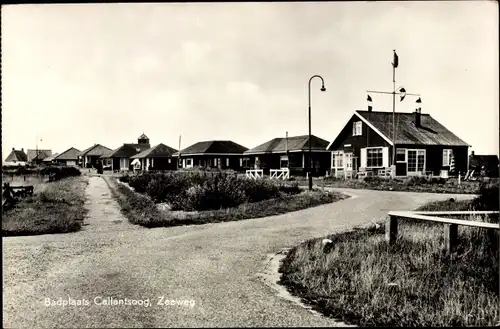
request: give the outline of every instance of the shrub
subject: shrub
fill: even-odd
[[[499,187],[497,182],[484,182],[480,185],[479,192],[479,196],[473,200],[472,205],[474,209],[479,210],[499,210],[500,195],[499,194]]]
[[[120,177],[121,182],[128,182],[130,186],[134,188],[136,192],[147,194],[156,202],[168,202],[173,210],[206,210],[233,207],[243,203],[252,202],[257,202],[287,195],[301,193],[298,183],[272,181],[263,179],[257,180],[252,180],[222,173],[210,174],[195,171],[191,172],[153,173],[146,173],[136,176]]]
[[[363,181],[367,183],[374,184],[381,184],[387,181],[386,180],[386,179],[376,176],[366,176],[368,177],[364,177]]]

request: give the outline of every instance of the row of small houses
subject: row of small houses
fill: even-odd
[[[340,133],[330,142],[313,135],[310,141],[308,136],[277,137],[250,149],[232,141],[215,140],[198,142],[179,151],[162,143],[152,147],[149,138],[143,133],[135,143],[125,143],[114,151],[100,144],[96,144],[82,151],[72,148],[60,154],[52,155],[49,150],[39,150],[38,160],[82,166],[86,168],[95,166],[99,161],[113,171],[134,170],[171,170],[197,167],[240,170],[261,169],[266,173],[271,169],[289,168],[290,174],[305,174],[310,164],[312,175],[331,174],[337,176],[351,176],[361,173],[391,172],[398,176],[427,175],[441,175],[450,171],[465,173],[473,166],[489,170],[488,176],[498,176],[498,159],[497,155],[489,156],[468,155],[470,146],[428,114],[424,114],[419,111],[412,113],[395,112],[396,132],[394,142],[392,136],[392,112],[375,111],[369,110],[356,110]],[[5,161],[10,161],[20,152],[14,150]],[[311,160],[309,163],[309,141],[311,145]],[[29,149],[26,161],[30,162],[30,153]],[[41,160],[40,152],[45,155]]]

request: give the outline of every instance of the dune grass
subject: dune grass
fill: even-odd
[[[359,229],[326,237],[334,241],[324,246],[321,239],[310,240],[292,249],[284,260],[280,269],[282,276],[281,283],[311,306],[326,315],[341,319],[346,322],[363,326],[399,326],[403,327],[432,326],[483,326],[498,325],[500,320],[499,277],[499,254],[492,246],[494,242],[486,235],[484,230],[467,227],[459,227],[459,247],[456,253],[450,254],[446,252],[445,226],[431,223],[401,221],[399,227],[402,237],[393,245],[387,245],[384,236],[384,226]],[[470,208],[470,204],[447,201],[443,203],[434,203],[424,206],[418,210],[465,210]],[[481,219],[499,223],[498,217]]]
[[[84,176],[78,176],[61,179],[55,182],[39,184],[33,196],[23,199],[19,202],[11,209],[2,214],[2,236],[33,235],[55,233],[66,233],[80,230],[82,222],[86,214],[86,210],[84,206],[85,200],[85,189],[88,184],[88,178]]]
[[[277,215],[337,201],[347,198],[347,196],[336,192],[325,192],[320,190],[316,190],[311,192],[307,191],[298,194],[286,195],[271,199],[257,202],[241,204],[235,207],[214,210],[194,211],[178,211],[160,210],[150,197],[141,194],[134,191],[110,177],[104,177],[121,208],[122,213],[126,216],[131,223],[147,227],[163,227],[183,225],[202,224],[220,222],[233,221]]]

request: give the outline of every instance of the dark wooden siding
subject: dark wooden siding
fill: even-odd
[[[254,169],[255,162],[255,158],[258,157],[260,161],[260,169],[263,169],[265,174],[269,174],[269,169],[280,169],[280,157],[286,154],[284,153],[272,153],[268,154],[261,154],[245,155],[244,157],[249,158],[250,169]],[[326,171],[329,171],[331,160],[331,152],[314,152],[313,150],[312,155],[313,165],[314,167],[312,171],[315,176],[325,175]],[[289,152],[289,167],[292,175],[305,175],[306,171],[302,164],[302,158],[304,154],[305,167],[307,167],[308,152]]]
[[[467,171],[468,151],[468,146],[445,146],[437,145],[439,146],[429,145],[397,145],[397,148],[412,149],[426,149],[426,171],[432,171],[434,175],[439,175],[441,170],[450,170],[449,166],[442,166],[443,150],[446,149],[452,149],[454,154],[456,172],[460,171],[463,175]]]
[[[389,146],[389,163],[392,163],[392,151],[389,143],[382,137],[364,122],[362,122],[362,135],[358,136],[353,136],[352,132],[353,128],[353,123],[362,120],[357,115],[353,115],[349,121],[339,134],[338,138],[330,148],[330,150],[335,151],[353,152],[354,156],[358,158],[357,165],[359,170],[360,162],[360,149],[367,147],[385,147]],[[330,167],[331,165],[331,159],[330,161]]]

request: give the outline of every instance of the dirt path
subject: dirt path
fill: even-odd
[[[77,233],[26,237],[3,238],[4,254],[4,327],[52,328],[57,327],[151,327],[306,326],[337,326],[333,320],[317,316],[279,296],[276,291],[264,284],[258,273],[265,269],[268,255],[296,244],[305,239],[322,236],[373,220],[384,218],[389,210],[403,210],[412,209],[428,201],[450,198],[470,198],[471,196],[355,190],[341,190],[357,196],[342,201],[282,215],[234,222],[150,229],[129,225],[122,217],[102,178],[92,177],[88,188],[89,204],[89,216],[85,230]],[[97,305],[94,299],[107,297],[150,301],[150,307],[121,305],[115,306]],[[88,300],[88,306],[45,306],[46,298],[53,301],[61,299]],[[182,305],[168,305],[157,303],[166,300],[189,301]]]
[[[108,186],[102,177],[96,176],[91,176],[89,179],[89,184],[86,190],[86,194],[87,200],[85,205],[88,210],[87,217],[84,222],[83,231],[90,233],[100,232],[119,231],[126,229],[137,229],[138,227],[130,224],[124,216],[120,212],[119,206],[114,198]]]

